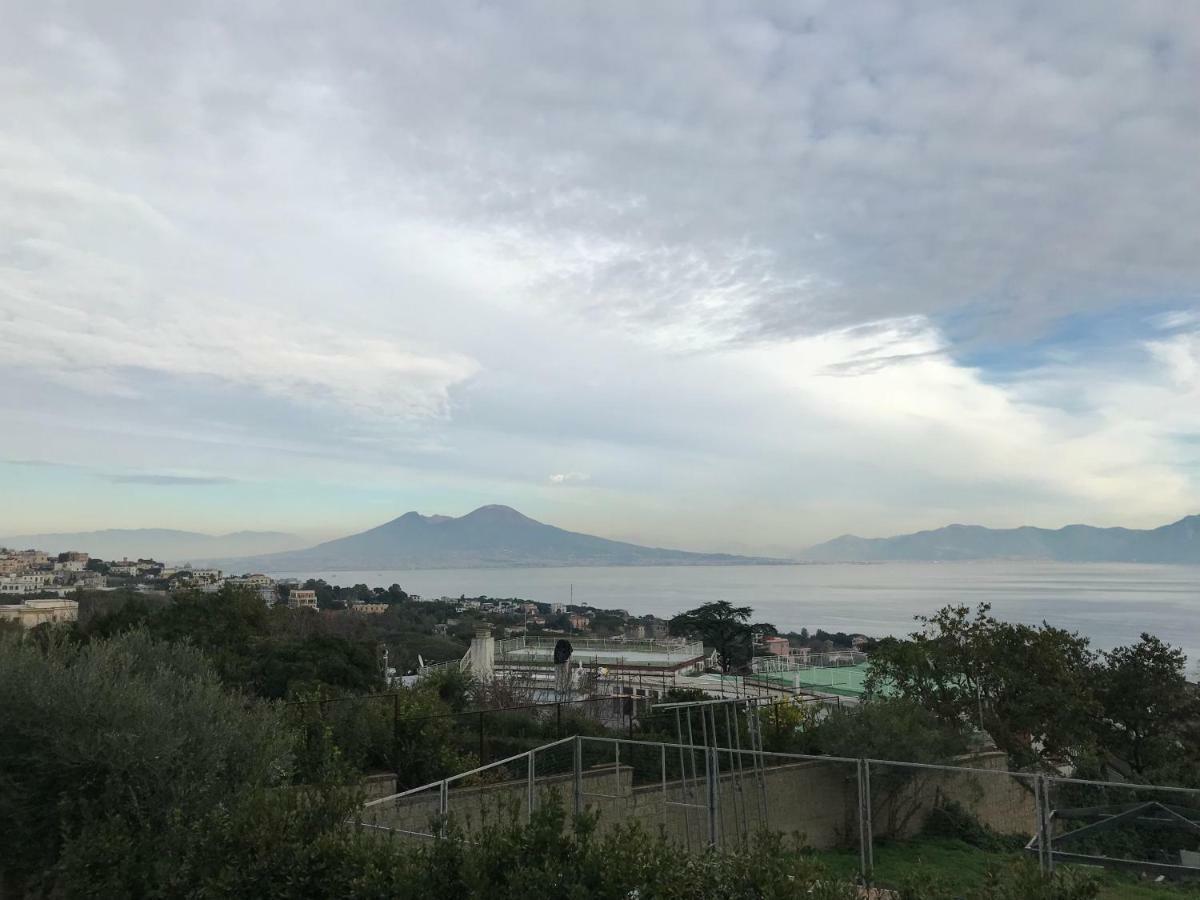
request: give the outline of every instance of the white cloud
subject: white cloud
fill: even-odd
[[[558,473],[552,474],[547,478],[551,484],[559,485],[571,483],[575,483],[588,481],[589,477],[587,474],[578,472],[568,472],[564,473]]]
[[[1197,502],[1194,461],[1174,437],[1197,432],[1196,284],[1200,282],[1200,122],[1193,109],[1200,68],[1200,18],[1177,4],[1138,4],[767,4],[710,8],[660,5],[632,16],[618,7],[436,5],[388,8],[190,10],[186,19],[160,3],[117,18],[90,4],[13,9],[0,39],[0,117],[20,125],[0,138],[0,376],[12,387],[0,402],[15,427],[0,439],[5,454],[116,466],[137,457],[149,472],[376,487],[380,482],[546,508],[609,532],[634,519],[669,538],[716,548],[735,521],[742,541],[796,546],[844,530],[884,531],[957,519],[1050,524],[1073,519],[1148,524]],[[1049,363],[996,380],[962,363],[963,347],[1020,350],[1050,322],[1170,299],[1148,342],[1143,310],[1117,356],[1046,352]]]

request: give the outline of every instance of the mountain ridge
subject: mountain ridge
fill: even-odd
[[[0,537],[0,545],[16,549],[34,548],[48,552],[82,551],[103,559],[151,557],[170,563],[175,563],[245,553],[248,546],[251,553],[271,553],[295,548],[303,542],[298,536],[284,532],[243,530],[215,535],[183,530],[160,528],[133,528],[129,529],[102,529],[93,531],[29,534]]]
[[[1024,525],[1007,529],[993,529],[976,525],[953,524],[938,528],[883,538],[866,538],[846,534],[807,549],[798,557],[804,561],[835,562],[1021,560],[1072,562],[1131,562],[1185,564],[1200,564],[1200,515],[1190,515],[1154,529],[1104,528],[1074,523],[1054,530]]]
[[[779,564],[785,560],[686,551],[644,546],[573,532],[535,520],[508,506],[490,503],[459,517],[409,512],[373,528],[304,549],[221,561],[231,568],[252,568],[264,571],[521,567],[605,565],[627,566],[658,565]]]

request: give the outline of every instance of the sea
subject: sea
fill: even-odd
[[[1085,564],[1003,562],[899,563],[726,566],[595,567],[277,572],[276,577],[321,578],[332,584],[386,587],[394,583],[427,599],[464,596],[517,597],[540,602],[568,602],[666,617],[710,601],[721,600],[754,608],[753,621],[770,622],[782,631],[818,628],[878,636],[907,634],[917,626],[913,618],[949,604],[990,604],[997,619],[1034,624],[1044,622],[1085,634],[1097,650],[1133,643],[1146,631],[1188,653],[1190,674],[1196,674],[1200,658],[1200,566],[1089,563]]]

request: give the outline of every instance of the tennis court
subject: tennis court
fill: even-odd
[[[868,668],[866,662],[853,665],[803,668],[788,671],[760,673],[754,677],[759,680],[787,686],[800,690],[809,689],[818,692],[857,697],[865,692],[864,684]]]

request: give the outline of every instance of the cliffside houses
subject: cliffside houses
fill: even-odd
[[[53,556],[43,551],[0,549],[0,602],[11,602],[16,598],[68,588],[103,586],[103,577],[87,568],[90,558],[86,553],[72,551]]]

